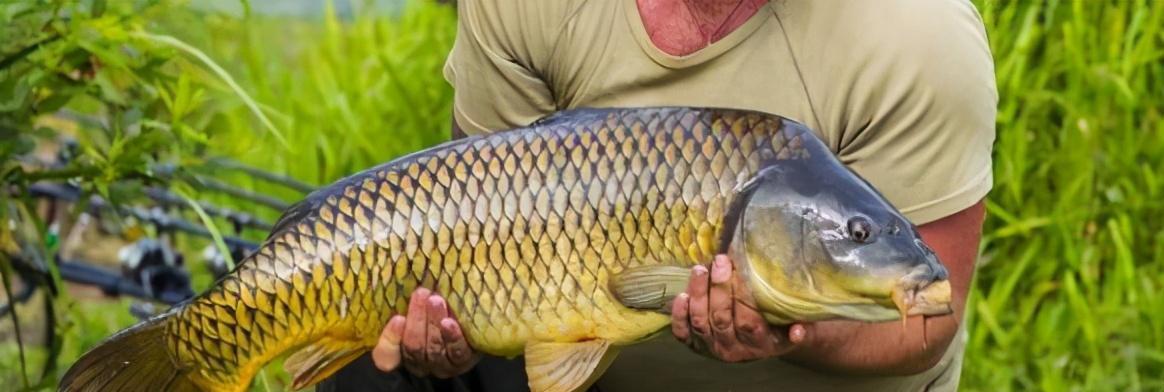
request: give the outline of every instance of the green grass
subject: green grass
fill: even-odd
[[[980,265],[967,316],[970,338],[961,380],[965,391],[1044,390],[1164,390],[1164,188],[1164,3],[1153,1],[1060,1],[1030,2],[977,0],[995,56],[1000,98],[995,163],[995,187],[988,200],[988,215]],[[454,35],[454,15],[450,9],[427,5],[408,10],[399,18],[360,18],[348,25],[329,18],[318,21],[290,21],[255,17],[245,20],[176,12],[165,21],[168,32],[203,50],[222,65],[254,99],[289,142],[281,146],[249,110],[241,99],[206,70],[192,75],[206,91],[198,102],[197,127],[209,134],[212,152],[320,184],[448,138],[451,91],[439,72]],[[132,321],[118,304],[81,302],[64,314],[71,324],[61,363],[68,364],[85,347]],[[293,199],[296,193],[266,187],[237,175],[230,181]],[[0,368],[15,369],[12,350],[0,344]],[[271,388],[281,389],[286,376],[272,371]],[[12,383],[20,377],[4,370],[0,381]]]
[[[994,51],[1001,99],[995,155],[995,188],[990,196],[983,257],[970,309],[971,335],[962,383],[968,390],[1164,390],[1164,247],[1164,122],[1160,122],[1164,103],[1164,3],[1150,1],[986,2],[980,5]]]
[[[221,90],[210,99],[205,110],[215,113],[204,126],[211,135],[214,153],[292,176],[312,184],[324,184],[387,160],[449,139],[452,91],[440,75],[446,55],[455,37],[455,10],[426,2],[407,9],[400,18],[359,18],[345,25],[328,13],[322,21],[292,21],[254,17],[242,24],[238,19],[216,17],[174,22],[179,27],[173,32],[220,60],[228,59],[227,70],[252,94],[286,137],[289,147],[284,149],[270,133],[256,136],[254,129],[262,126],[235,95]],[[231,182],[250,185],[250,180],[240,175]],[[207,23],[207,27],[198,28],[192,23]],[[273,188],[259,188],[264,191],[279,191]]]

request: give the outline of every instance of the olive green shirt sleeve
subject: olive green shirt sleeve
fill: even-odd
[[[540,71],[550,55],[549,50],[557,30],[555,26],[565,9],[565,1],[459,1],[458,6],[458,26],[457,35],[444,67],[444,77],[454,88],[454,119],[466,134],[472,135],[528,123],[556,110],[551,93]]]
[[[851,83],[819,83],[823,114],[840,158],[872,184],[916,224],[924,224],[961,211],[984,198],[992,186],[992,147],[995,137],[997,96],[993,63],[985,32],[977,11],[967,1],[902,1],[904,7],[887,7],[887,3],[867,2],[862,6],[854,5],[840,12],[865,12],[861,18],[892,20],[893,28],[851,28],[836,39],[860,40],[866,44],[843,51],[832,51],[817,76],[850,75]]]

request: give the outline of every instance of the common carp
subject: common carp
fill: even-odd
[[[945,269],[911,224],[879,192],[848,168],[805,126],[780,116],[744,110],[658,107],[646,108],[579,109],[560,112],[519,128],[448,142],[357,173],[313,193],[286,211],[261,247],[205,292],[151,319],[117,333],[82,356],[62,378],[61,391],[245,390],[262,366],[284,354],[296,389],[312,386],[373,347],[390,316],[406,313],[409,295],[419,286],[443,295],[472,347],[486,354],[510,357],[523,355],[532,391],[570,391],[589,386],[622,347],[647,339],[670,324],[664,305],[687,283],[687,268],[727,252],[744,278],[766,320],[774,324],[842,318],[875,322],[896,320],[910,314],[948,314],[950,290]]]

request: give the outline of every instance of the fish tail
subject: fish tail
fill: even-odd
[[[124,330],[110,337],[83,355],[65,374],[59,384],[58,391],[198,391],[203,389],[181,369],[177,365],[167,349],[164,341],[165,327],[173,312],[155,317]]]

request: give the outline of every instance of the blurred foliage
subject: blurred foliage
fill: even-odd
[[[331,6],[326,7],[321,20],[292,20],[251,15],[244,23],[225,15],[188,14],[171,18],[167,24],[176,35],[218,59],[233,59],[223,66],[251,93],[286,137],[288,148],[275,150],[277,142],[271,134],[257,135],[252,131],[260,125],[239,100],[228,94],[217,94],[203,106],[215,114],[204,127],[216,131],[211,147],[215,153],[315,184],[325,184],[396,157],[450,139],[452,90],[441,76],[445,57],[455,37],[455,12],[451,7],[415,1],[398,17],[376,15],[359,17],[349,21],[339,19]],[[264,184],[244,175],[221,174],[231,182],[286,198],[297,197],[293,192]],[[278,46],[270,43],[278,36]]]
[[[0,194],[0,205],[16,206],[0,213],[0,222],[11,212],[37,219],[34,200],[4,200],[39,180],[69,181],[118,205],[148,203],[140,190],[153,184],[176,189],[178,193],[274,219],[278,212],[221,192],[208,191],[195,175],[205,174],[234,188],[260,192],[285,201],[297,201],[303,194],[212,163],[223,157],[319,185],[390,159],[449,139],[452,91],[439,75],[455,33],[455,14],[451,7],[430,3],[411,4],[397,15],[370,12],[345,21],[327,1],[319,19],[273,18],[245,12],[241,16],[195,11],[182,0],[86,1],[0,2],[0,93],[0,104],[0,173],[5,189]],[[0,382],[25,389],[52,388],[60,369],[111,333],[135,322],[128,310],[130,299],[111,301],[72,297],[66,293],[50,301],[58,304],[60,347],[47,349],[6,343],[0,345]],[[261,389],[286,385],[286,377],[277,364],[255,386]],[[50,166],[63,140],[77,141],[67,166]],[[192,264],[196,290],[208,286],[212,278],[202,265]],[[20,325],[35,325],[39,308],[24,305],[16,313],[26,316]],[[49,230],[39,220],[30,229],[42,247]],[[194,239],[178,246],[189,254],[207,241]],[[13,236],[7,225],[0,224],[0,239]],[[261,239],[266,233],[246,232],[251,240]],[[85,208],[79,204],[70,212],[75,216]],[[45,249],[42,253],[49,257],[56,249]],[[44,360],[58,366],[41,367]],[[41,369],[47,377],[37,383]]]
[[[9,2],[0,6],[0,54],[0,91],[7,92],[0,99],[0,173],[5,183],[21,186],[40,179],[84,179],[78,184],[109,197],[112,184],[134,179],[145,181],[159,179],[158,164],[179,164],[204,152],[209,138],[198,115],[206,91],[191,79],[191,69],[202,66],[181,56],[165,38],[150,34],[151,24],[174,5],[157,0],[123,1],[42,1]],[[30,153],[37,142],[60,143],[60,136],[76,138],[79,148],[67,167],[47,167],[15,156]]]
[[[1000,99],[995,160],[995,187],[989,199],[982,258],[968,314],[970,337],[962,384],[967,390],[1114,390],[1164,390],[1164,231],[1164,96],[1159,90],[1164,84],[1164,3],[1156,1],[1068,1],[1022,2],[978,0],[995,58]]]
[[[11,252],[0,253],[0,270],[4,271],[5,298],[11,298],[11,272],[26,265],[50,272],[39,284],[61,287],[53,263],[43,262],[54,253],[33,199],[9,200],[12,195],[19,197],[30,184],[42,180],[67,180],[110,200],[131,200],[144,183],[158,181],[157,163],[177,164],[205,147],[207,138],[184,121],[194,111],[201,93],[180,71],[184,65],[171,49],[142,38],[149,20],[161,10],[158,1],[93,1],[28,1],[0,3],[0,119],[0,212],[0,239],[23,238],[21,248],[40,248],[33,252],[21,249],[22,255],[37,254],[44,258],[25,261],[20,267],[12,263]],[[44,365],[40,380],[33,378],[22,345],[17,345],[20,360],[4,368],[20,370],[4,376],[4,380],[24,388],[54,384],[53,370],[61,339],[73,324],[65,323],[45,337]],[[37,148],[59,147],[65,138],[76,139],[77,149],[59,149],[70,156],[66,165],[54,165],[55,156]],[[52,297],[40,311],[53,314],[36,317],[37,321],[58,316]],[[27,228],[21,233],[13,233],[9,218]],[[16,311],[9,316],[15,325],[20,325]],[[24,328],[14,328],[18,340]],[[7,251],[14,245],[5,241]]]
[[[448,139],[451,92],[440,72],[455,33],[453,10],[424,1],[411,3],[401,15],[357,14],[353,20],[341,20],[329,6],[317,21],[193,12],[170,3],[140,0],[112,2],[29,2],[0,5],[0,93],[0,118],[0,167],[5,184],[22,184],[41,176],[79,178],[95,192],[107,192],[117,184],[160,180],[150,165],[166,162],[190,169],[209,157],[226,156],[315,184],[331,183],[344,175]],[[964,390],[1164,390],[1164,220],[1164,124],[1162,120],[1164,72],[1164,3],[1144,0],[1014,2],[975,0],[987,28],[996,65],[1000,97],[994,178],[980,264],[967,313],[969,340],[961,382]],[[66,308],[66,339],[57,362],[64,365],[105,336],[133,322],[123,302],[82,301]],[[28,171],[11,158],[57,133],[75,134],[81,145],[80,156],[71,167]],[[232,184],[291,200],[298,195],[234,172],[213,173]],[[244,209],[254,206],[227,196],[197,193],[198,187],[186,187],[201,198]],[[19,369],[16,350],[0,344],[0,369]],[[103,121],[49,121],[45,115],[63,111]],[[262,379],[277,389],[287,381],[281,372]],[[195,52],[155,39],[169,33]],[[0,374],[0,381],[18,386],[19,374]],[[199,289],[210,283],[204,272],[196,276]],[[221,73],[194,53],[221,63]],[[28,354],[34,364],[47,354],[34,350]]]

